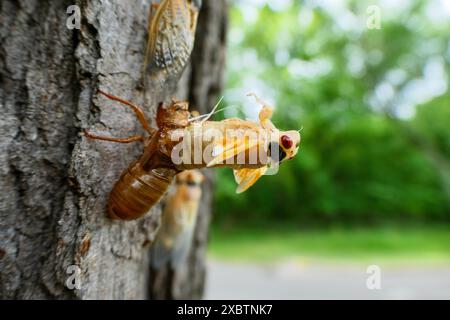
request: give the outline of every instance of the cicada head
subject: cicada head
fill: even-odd
[[[298,152],[301,139],[300,133],[297,131],[287,131],[285,132],[281,132],[280,135],[280,141],[279,141],[281,149],[283,150],[286,155],[284,159],[280,159],[283,160],[289,160],[296,156]]]
[[[272,160],[277,160],[275,161],[280,162],[294,158],[298,152],[299,146],[301,141],[301,137],[298,131],[280,131],[279,134],[278,141],[273,141],[270,146],[270,152]]]

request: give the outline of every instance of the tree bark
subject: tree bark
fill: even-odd
[[[145,299],[167,290],[166,281],[159,284],[149,282],[154,277],[149,275],[149,247],[154,239],[160,222],[160,205],[156,206],[141,220],[130,222],[114,222],[104,215],[109,192],[121,173],[142,151],[141,144],[123,145],[88,140],[79,133],[85,128],[98,134],[125,137],[143,132],[131,111],[98,95],[98,88],[144,106],[145,101],[152,101],[144,108],[153,125],[156,101],[142,90],[142,65],[147,32],[148,12],[151,1],[130,1],[122,0],[98,1],[78,0],[74,3],[81,8],[81,30],[69,30],[66,25],[67,9],[74,1],[2,0],[0,6],[0,147],[0,298],[15,299]],[[226,11],[224,0],[206,0],[200,16],[197,42],[192,59],[192,66],[187,69],[178,87],[178,98],[189,97],[191,104],[203,113],[213,105],[222,86]],[[202,296],[205,270],[204,255],[208,229],[212,181],[208,179],[193,248],[187,269],[188,276],[183,279],[173,273],[170,297],[198,298]]]

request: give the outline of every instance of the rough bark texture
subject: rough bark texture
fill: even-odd
[[[66,9],[74,1],[0,0],[0,173],[0,298],[65,299],[146,299],[149,295],[149,287],[152,297],[197,298],[202,296],[205,269],[204,255],[209,219],[211,180],[207,182],[194,246],[184,278],[170,271],[171,278],[149,276],[149,246],[155,237],[159,223],[160,206],[155,207],[144,219],[132,222],[113,222],[105,217],[105,208],[109,192],[119,175],[143,151],[140,144],[126,145],[90,141],[78,134],[85,128],[100,134],[125,137],[142,132],[131,111],[96,94],[98,88],[142,105],[144,101],[153,101],[152,105],[145,105],[148,118],[153,120],[155,110],[154,99],[143,95],[141,73],[150,1],[133,1],[121,0],[99,1],[78,0],[82,15],[81,30],[69,30],[66,26]],[[220,90],[224,55],[225,5],[223,0],[207,0],[200,16],[199,34],[192,62],[179,86],[179,97],[189,97],[193,105],[203,112],[213,105]],[[80,273],[75,274],[82,288],[72,290],[68,288],[68,266],[77,266]]]

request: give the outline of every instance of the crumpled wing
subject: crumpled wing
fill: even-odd
[[[247,137],[240,138],[235,138],[230,142],[222,146],[218,145],[218,147],[221,147],[221,152],[210,161],[207,165],[207,167],[212,167],[224,163],[228,160],[236,156],[241,153],[245,152],[250,149],[263,144],[257,139],[250,139]]]
[[[267,166],[266,166],[256,169],[246,169],[234,170],[234,174],[235,180],[238,185],[237,190],[236,188],[236,193],[239,194],[244,192],[257,182],[260,178],[260,177],[264,175],[267,170]]]

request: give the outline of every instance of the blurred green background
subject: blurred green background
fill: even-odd
[[[210,252],[214,256],[236,259],[266,260],[283,256],[309,255],[342,258],[382,256],[399,258],[405,256],[429,260],[450,261],[450,96],[448,87],[450,66],[450,1],[270,1],[234,1],[231,8],[225,102],[238,107],[227,110],[225,117],[237,116],[256,119],[260,107],[245,93],[254,92],[275,107],[274,123],[281,129],[302,129],[302,144],[296,159],[282,165],[277,175],[264,177],[251,189],[240,195],[235,194],[236,187],[231,170],[218,171],[214,203],[214,214]],[[378,11],[381,29],[375,28]]]

